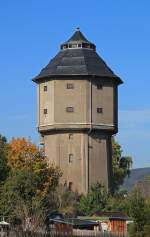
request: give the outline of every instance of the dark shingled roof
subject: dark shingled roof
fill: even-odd
[[[87,40],[84,36],[79,30],[77,27],[77,31],[74,34],[68,41],[61,45],[61,49],[57,55],[50,61],[46,67],[42,69],[39,75],[32,80],[36,82],[37,82],[42,79],[52,78],[53,77],[74,76],[92,76],[116,79],[117,84],[118,83],[122,83],[121,79],[115,75],[113,71],[109,68],[100,56],[96,53],[95,49],[96,49],[95,45]]]
[[[82,228],[80,229],[85,228],[96,226],[99,226],[99,223],[95,221],[91,220],[86,220],[75,218],[67,218],[63,219],[51,219],[52,222],[55,223],[65,224],[73,226],[73,228]]]
[[[86,39],[86,38],[79,29],[78,27],[77,30],[75,32],[68,41],[67,40],[64,44],[72,42],[77,42],[77,41],[89,43],[93,44],[91,42]]]

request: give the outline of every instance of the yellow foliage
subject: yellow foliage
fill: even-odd
[[[46,158],[41,150],[34,144],[29,140],[24,138],[14,138],[16,139],[12,139],[8,145],[8,165],[11,169],[12,171],[23,170],[28,172],[32,178],[32,180],[34,176],[34,180],[35,184],[37,182],[35,190],[36,193],[40,193],[44,196],[48,194],[51,190],[57,186],[60,178],[62,174],[59,168],[49,163],[47,158]]]
[[[8,165],[13,169],[23,168],[27,166],[28,164],[34,160],[34,157],[38,156],[39,152],[39,151],[35,144],[34,145],[31,141],[24,138],[13,138],[10,142],[8,146]]]

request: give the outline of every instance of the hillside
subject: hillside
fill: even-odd
[[[146,176],[150,175],[150,167],[146,168],[140,168],[131,170],[131,173],[129,178],[126,178],[124,183],[122,187],[122,188],[127,190],[131,190],[135,183],[138,183],[136,182],[144,180],[145,176]]]

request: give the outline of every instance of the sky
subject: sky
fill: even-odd
[[[74,1],[64,0],[21,0],[0,0],[0,103],[0,133],[4,135],[9,139],[13,137],[26,137],[31,139],[38,144],[39,138],[36,128],[36,85],[30,80],[40,72],[40,71],[59,50],[60,43],[66,41],[73,33],[78,26],[88,39],[97,45],[97,51],[115,73],[122,78],[124,84],[119,87],[119,132],[116,138],[122,147],[123,151],[123,155],[129,155],[133,157],[133,168],[145,167],[150,166],[150,0],[131,0],[78,0]]]

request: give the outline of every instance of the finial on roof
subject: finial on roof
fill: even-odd
[[[80,31],[80,27],[78,27],[77,26],[76,31]]]

